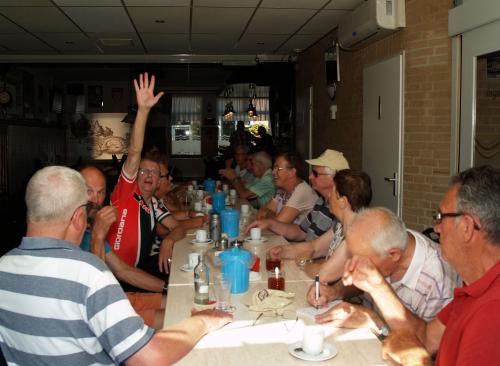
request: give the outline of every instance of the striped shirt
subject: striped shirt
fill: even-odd
[[[334,215],[330,211],[328,202],[320,195],[313,208],[300,224],[300,229],[306,233],[305,241],[310,241],[315,239],[319,237],[324,233],[330,229],[335,225],[337,221]]]
[[[18,248],[12,250],[0,259],[0,346],[9,365],[110,365],[122,363],[149,342],[153,334],[153,330],[144,325],[143,320],[136,314],[113,275],[105,265],[95,256],[81,250],[78,246],[68,242],[44,237],[25,237]]]
[[[391,283],[389,278],[385,278],[389,283],[405,307],[413,313],[426,321],[432,320],[443,307],[453,299],[453,293],[455,288],[461,286],[461,280],[454,270],[442,257],[439,245],[420,233],[410,230],[408,230],[415,238],[416,245],[412,260],[402,279],[396,282]],[[368,303],[372,303],[372,299],[365,294],[366,299]]]

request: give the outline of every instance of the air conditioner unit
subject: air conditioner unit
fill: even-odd
[[[405,27],[405,0],[366,0],[356,9],[342,17],[338,26],[338,41],[343,48],[350,49],[366,45],[367,43],[383,37],[399,28]]]

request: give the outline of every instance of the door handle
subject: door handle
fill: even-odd
[[[384,180],[388,182],[392,182],[393,186],[393,196],[397,197],[397,188],[399,180],[397,171],[396,173],[395,171],[392,178],[390,177],[384,177]]]

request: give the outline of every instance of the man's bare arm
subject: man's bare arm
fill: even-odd
[[[164,93],[160,91],[155,97],[154,93],[155,79],[154,74],[149,81],[148,73],[139,75],[139,82],[135,79],[133,81],[136,93],[136,98],[138,106],[138,109],[135,121],[132,128],[128,150],[128,157],[124,164],[123,168],[127,176],[131,177],[135,175],[139,167],[143,145],[146,125],[149,113],[151,109],[158,101],[162,97]]]
[[[106,254],[106,263],[115,276],[121,281],[125,282],[133,286],[152,292],[163,292],[164,281],[138,268],[129,265],[123,261],[111,251]]]

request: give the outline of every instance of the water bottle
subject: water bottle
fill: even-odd
[[[205,262],[204,258],[204,254],[200,254],[198,264],[194,269],[194,280],[195,294],[194,301],[196,304],[205,305],[209,304],[209,269]]]

